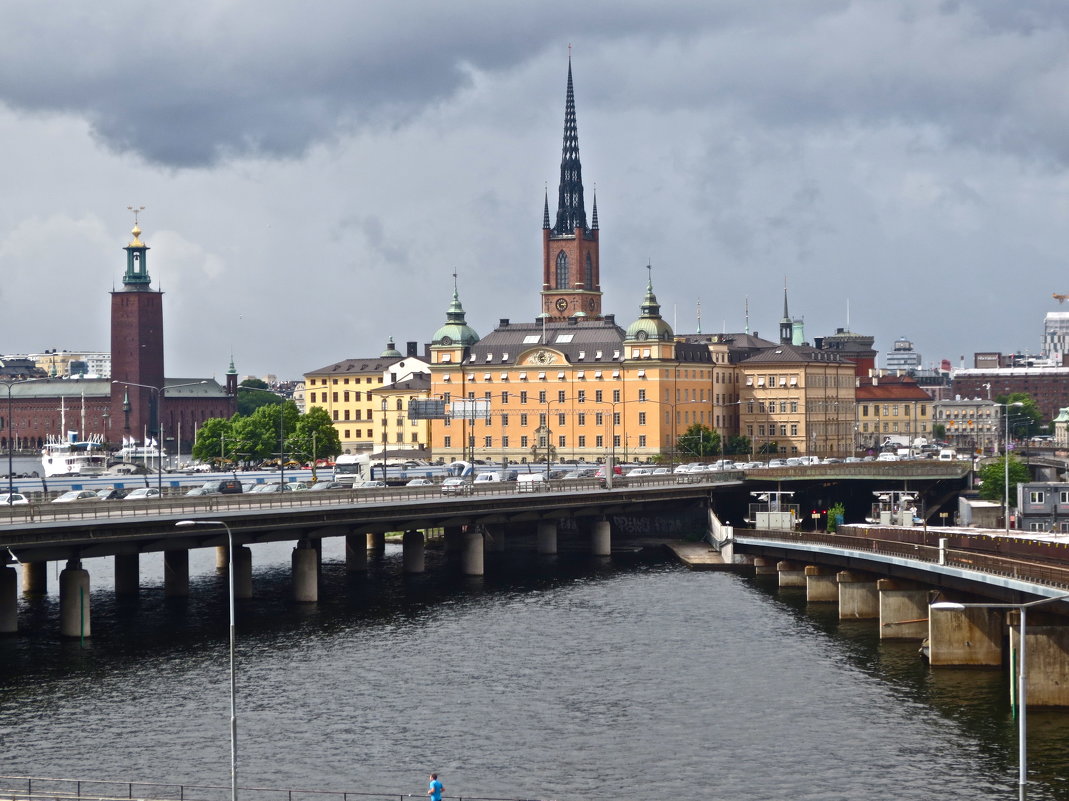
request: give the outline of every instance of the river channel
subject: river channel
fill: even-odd
[[[948,799],[1016,798],[1016,735],[1001,671],[930,670],[917,654],[917,643],[880,643],[874,622],[839,622],[832,606],[807,605],[803,595],[762,579],[686,570],[662,558],[623,555],[606,562],[572,554],[536,559],[526,554],[488,554],[486,578],[463,580],[438,553],[428,552],[428,574],[405,578],[395,545],[361,577],[346,576],[338,539],[326,541],[319,605],[298,608],[289,601],[288,544],[253,545],[255,599],[238,605],[239,780],[244,785],[422,793],[429,770],[441,773],[449,795],[553,799]],[[160,555],[142,557],[142,596],[118,604],[111,594],[110,560],[91,560],[93,639],[84,643],[57,640],[55,574],[47,598],[21,601],[22,634],[0,641],[0,773],[227,785],[229,777],[226,575],[216,574],[210,550],[192,553],[191,597],[183,602],[162,598]],[[1069,713],[1034,711],[1029,716],[1033,799],[1069,799]]]

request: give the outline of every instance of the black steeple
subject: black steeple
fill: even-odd
[[[578,143],[571,64],[569,59],[567,86],[565,120],[558,204],[556,224],[552,232],[557,235],[574,235],[576,229],[587,230],[587,226]]]
[[[551,229],[548,202],[548,187],[545,192],[544,210],[543,229],[546,230]]]
[[[592,215],[591,226],[592,230],[598,230],[599,228],[598,216],[596,198],[596,186],[595,184],[592,203]]]

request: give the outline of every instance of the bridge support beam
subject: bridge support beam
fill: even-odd
[[[778,587],[798,587],[805,588],[807,584],[806,575],[804,567],[800,564],[788,561],[781,561],[776,563],[776,569],[778,573]]]
[[[227,570],[229,565],[228,546],[216,546],[215,551],[215,566],[217,571],[222,572]]]
[[[505,524],[493,524],[487,526],[487,532],[488,536],[486,542],[487,550],[500,553],[506,551],[505,542]]]
[[[1000,666],[1002,662],[1003,615],[997,610],[978,608],[968,608],[961,610],[942,610],[929,608],[928,635],[930,666]]]
[[[368,538],[366,534],[345,535],[345,550],[346,570],[350,573],[363,573],[367,571],[368,555]]]
[[[462,563],[462,571],[464,575],[473,576],[484,576],[484,544],[482,531],[477,526],[471,526],[464,534],[464,547]]]
[[[235,599],[249,599],[253,596],[252,575],[252,563],[251,550],[248,546],[240,545],[235,548],[234,561],[234,569]]]
[[[131,554],[115,554],[114,559],[114,593],[118,596],[136,596],[139,592],[139,580],[140,576],[139,553]]]
[[[80,560],[70,559],[60,575],[60,635],[64,637],[89,637],[91,633],[90,616],[90,580],[88,572],[82,568]]]
[[[294,600],[299,603],[316,603],[318,599],[318,553],[307,540],[300,540],[292,552],[291,561]]]
[[[1059,707],[1069,706],[1069,631],[1069,626],[1037,626],[1027,625],[1026,630],[1027,704],[1032,706]],[[1010,643],[1015,655],[1018,651],[1019,627],[1011,628]]]
[[[890,579],[881,579],[876,582],[879,593],[880,609],[879,623],[881,639],[906,639],[921,640],[928,635],[928,617],[929,591]]]
[[[42,595],[47,593],[47,562],[23,562],[21,566],[22,568],[22,593],[29,595]]]
[[[385,551],[385,532],[379,531],[374,532],[368,532],[366,535],[366,549],[369,555],[375,557],[381,557]]]
[[[189,554],[188,549],[164,550],[164,597],[189,597]]]
[[[594,556],[605,557],[611,556],[611,523],[607,520],[598,520],[593,524],[591,532],[591,554]]]
[[[18,629],[17,601],[18,595],[18,581],[17,572],[13,567],[5,566],[0,566],[0,634],[16,633]]]
[[[850,571],[841,571],[836,576],[838,586],[839,619],[878,619],[880,614],[880,597],[875,579]]]
[[[806,580],[807,602],[814,603],[838,603],[838,586],[834,570],[814,565],[807,565],[804,569]]]
[[[773,575],[777,573],[777,565],[776,560],[767,557],[755,556],[753,560],[755,571],[755,575]]]
[[[422,532],[417,530],[408,530],[403,533],[403,572],[407,574],[418,574],[425,572],[425,559],[424,536]]]
[[[542,520],[537,523],[536,544],[537,553],[544,555],[555,555],[557,552],[557,525],[556,521],[550,520]]]

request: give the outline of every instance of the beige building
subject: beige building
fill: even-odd
[[[390,422],[385,431],[389,444],[402,442],[413,448],[427,447],[427,425],[417,421],[408,422],[407,413],[399,416],[396,406],[400,402],[406,411],[409,397],[426,397],[426,387],[420,388],[412,377],[426,374],[428,364],[416,355],[416,342],[408,343],[409,356],[401,355],[390,340],[385,351],[378,357],[346,359],[304,374],[306,408],[322,407],[330,415],[339,436],[343,452],[371,451],[381,447],[384,422]],[[394,391],[383,393],[386,387],[392,387]],[[406,381],[412,385],[401,390]]]

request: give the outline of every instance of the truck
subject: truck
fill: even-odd
[[[447,475],[462,475],[454,466],[462,463],[454,463],[450,465],[431,464],[415,460],[385,459],[385,469],[381,458],[369,453],[341,454],[335,460],[333,480],[348,486],[364,481],[381,480],[390,486],[399,486],[414,478],[441,478]]]

